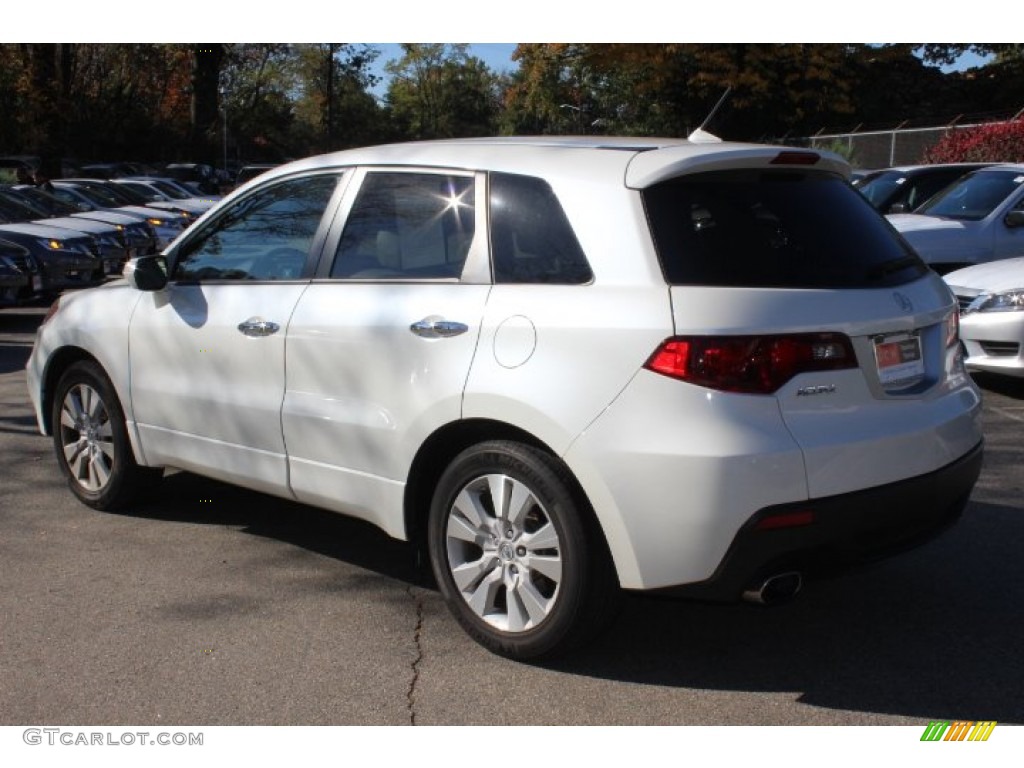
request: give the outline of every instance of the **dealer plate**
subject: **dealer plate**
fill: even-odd
[[[884,386],[910,386],[923,378],[925,371],[919,336],[908,334],[882,337],[875,340],[875,356],[880,383]]]

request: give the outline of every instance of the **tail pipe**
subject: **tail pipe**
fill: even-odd
[[[792,571],[772,575],[743,592],[742,598],[746,601],[763,605],[776,605],[792,599],[799,591],[802,585],[802,576],[800,572]]]

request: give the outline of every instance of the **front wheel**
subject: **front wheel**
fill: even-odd
[[[61,377],[56,388],[52,414],[53,436],[58,462],[72,492],[87,505],[102,510],[112,510],[126,506],[161,477],[163,470],[140,467],[135,461],[127,433],[123,411],[112,385],[101,368],[91,361],[79,361],[70,366]]]
[[[589,521],[584,501],[564,465],[546,453],[526,445],[507,441],[494,441],[473,446],[457,456],[440,479],[433,499],[428,527],[430,559],[438,585],[456,619],[475,640],[496,653],[518,659],[536,659],[560,653],[592,637],[609,619],[619,591],[601,535]]]

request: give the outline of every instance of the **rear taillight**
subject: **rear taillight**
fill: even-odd
[[[946,318],[945,325],[945,341],[947,349],[956,345],[959,343],[959,312],[955,310]]]
[[[41,325],[46,323],[59,311],[60,307],[60,297],[56,298],[52,303],[45,314],[43,319]]]
[[[704,387],[738,393],[767,394],[774,392],[796,375],[807,372],[856,368],[857,362],[849,337],[836,333],[800,334],[752,336],[695,336],[670,338],[661,344],[644,366],[649,370]]]

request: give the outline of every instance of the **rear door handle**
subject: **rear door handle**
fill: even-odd
[[[419,336],[425,338],[447,338],[459,335],[468,331],[468,325],[458,322],[445,320],[432,317],[427,317],[410,325],[410,331]]]
[[[244,321],[237,326],[238,330],[245,335],[251,337],[264,337],[272,335],[280,330],[280,325],[271,321],[267,321],[257,317],[253,317]]]

